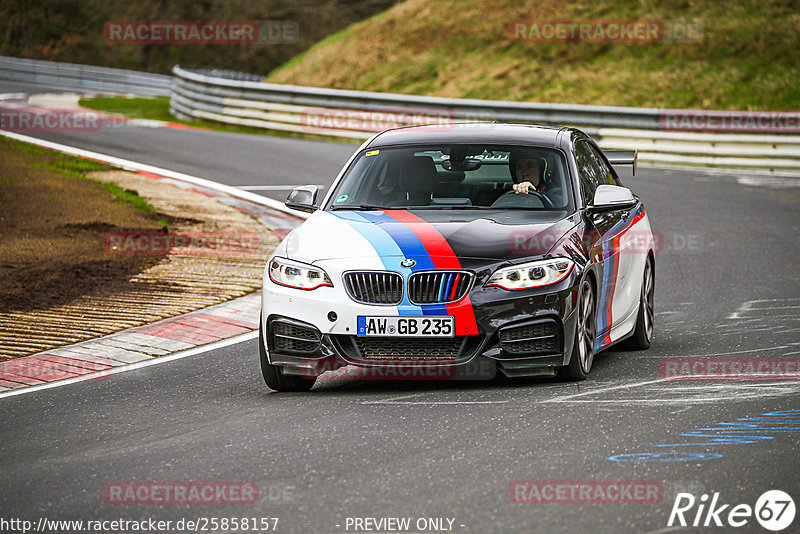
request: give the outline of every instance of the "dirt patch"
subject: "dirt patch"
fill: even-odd
[[[83,178],[63,164],[70,159],[57,153],[20,148],[21,144],[3,140],[0,144],[0,206],[0,312],[34,310],[65,303],[88,292],[106,293],[119,291],[131,277],[157,263],[164,257],[132,257],[114,256],[104,252],[103,236],[111,231],[134,230],[146,231],[160,228],[158,213],[138,211],[129,203],[114,196],[103,184]],[[68,169],[67,173],[53,169]]]
[[[85,340],[182,314],[242,296],[259,288],[265,260],[279,240],[268,229],[250,216],[204,195],[184,189],[152,177],[116,170],[93,170],[108,168],[83,162],[66,164],[60,159],[69,157],[36,149],[11,150],[6,142],[0,142],[0,202],[3,206],[0,227],[0,360],[18,357]],[[67,169],[65,176],[53,171]]]

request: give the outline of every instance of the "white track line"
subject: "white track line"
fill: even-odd
[[[662,358],[687,358],[710,357],[738,354],[750,353],[755,352],[760,352],[791,348],[787,345],[783,345],[753,349],[735,351],[718,353],[704,354],[684,355],[658,356]]]
[[[413,401],[391,400],[387,400],[385,401],[372,401],[362,402],[361,404],[384,405],[469,405],[492,404],[500,404],[507,403],[507,400],[495,401]]]
[[[665,383],[664,379],[660,378],[653,380],[624,384],[603,388],[598,388],[575,394],[552,398],[542,401],[544,403],[558,402],[588,395],[616,390],[642,386],[657,383]]]
[[[688,527],[672,526],[674,527],[667,527],[660,529],[652,531],[648,531],[648,532],[644,534],[665,534],[669,532],[674,532]]]
[[[111,369],[83,375],[73,378],[55,381],[47,383],[13,390],[0,393],[0,398],[9,397],[67,385],[78,382],[82,382],[96,378],[103,378],[111,375],[169,362],[251,340],[258,337],[258,332],[254,331],[226,339],[163,356],[157,356],[152,359],[112,368]]]
[[[239,189],[247,191],[260,191],[283,190],[291,190],[300,186],[296,185],[243,185],[241,186],[233,186]],[[318,185],[319,188],[323,188],[325,186]]]
[[[0,101],[25,99],[28,95],[25,93],[7,93],[5,94],[1,94],[0,97]]]
[[[390,397],[386,399],[370,401],[363,401],[362,404],[370,404],[383,403],[402,399],[406,399],[416,397],[427,394],[427,391],[422,393],[406,394],[398,396]]]
[[[481,401],[416,401],[406,400],[434,393],[432,392],[422,392],[420,393],[406,394],[377,400],[365,401],[360,402],[363,405],[448,405],[475,404],[500,404],[507,403],[509,400]]]
[[[170,170],[117,157],[68,146],[32,137],[22,135],[11,132],[0,130],[0,135],[13,139],[77,156],[92,159],[103,162],[129,170],[146,172],[179,180],[205,188],[223,193],[258,204],[266,206],[272,209],[304,219],[308,217],[307,213],[289,209],[282,203],[272,199],[246,191],[234,186],[230,186],[209,180]]]
[[[97,160],[129,170],[147,172],[179,180],[220,192],[303,218],[307,218],[307,214],[288,209],[280,202],[230,186],[178,172],[69,146],[11,132],[0,130],[0,135],[15,140],[25,142],[77,156]],[[9,397],[61,386],[154,365],[160,364],[246,341],[258,337],[258,332],[251,332],[227,339],[148,360],[76,377],[8,391],[0,393],[0,398]]]

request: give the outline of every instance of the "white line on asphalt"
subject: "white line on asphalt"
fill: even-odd
[[[772,302],[795,301],[800,301],[800,298],[797,298],[788,297],[784,298],[780,298],[762,299],[757,299],[748,301],[745,303],[751,303]]]
[[[800,181],[798,181],[796,177],[765,177],[741,177],[736,179],[738,184],[748,186],[756,186],[772,188],[793,188],[800,187]]]
[[[363,401],[362,404],[370,404],[381,403],[391,401],[416,397],[429,393],[428,392],[424,392],[422,393],[406,394],[398,396],[390,397],[386,399],[379,400],[373,401]]]
[[[8,93],[0,95],[0,101],[9,100],[13,100],[22,99],[26,98],[27,94],[25,93]]]
[[[672,532],[680,530],[684,528],[685,527],[676,526],[674,527],[668,527],[657,530],[647,532],[647,533],[644,534],[665,534],[669,532]]]
[[[409,401],[407,402],[403,399],[410,399],[424,395],[430,394],[432,392],[422,392],[420,393],[406,394],[373,401],[362,401],[361,404],[418,404],[422,405],[439,404],[494,404],[507,403],[509,400],[493,401]],[[553,385],[544,386],[541,388],[548,391],[556,389],[575,388],[576,384],[555,384]]]
[[[568,400],[564,402],[575,403],[604,404],[639,405],[651,405],[655,406],[668,405],[678,405],[690,403],[692,404],[699,403],[708,403],[724,401],[733,401],[740,400],[736,397],[694,397],[663,399],[623,399],[601,400],[590,399]]]
[[[258,337],[258,332],[254,331],[204,345],[147,360],[92,373],[83,375],[73,378],[7,391],[0,394],[0,398],[14,396],[57,387],[101,377],[165,363],[247,341]]]
[[[719,353],[682,355],[662,355],[658,354],[648,355],[643,354],[636,356],[639,358],[651,359],[688,358],[703,358],[720,356],[738,354],[777,350],[791,348],[792,343],[787,343],[784,345],[744,350]]]
[[[752,349],[719,353],[703,354],[688,355],[674,356],[663,356],[663,358],[684,358],[707,357],[747,353],[764,351],[784,349],[789,348],[787,345],[781,345],[779,346],[767,347],[756,349]]]
[[[399,405],[436,405],[440,404],[444,405],[479,404],[496,404],[507,403],[509,400],[489,401],[409,401],[404,399],[411,399],[432,393],[430,392],[423,392],[421,393],[407,394],[378,400],[366,401],[361,402],[362,405],[380,404]]]
[[[283,203],[272,199],[217,182],[154,166],[73,147],[1,130],[0,135],[13,139],[60,151],[66,153],[107,163],[128,170],[141,171],[159,175],[179,180],[212,190],[222,192],[229,195],[263,205],[275,210],[290,214],[303,219],[308,218],[308,214],[287,208]]]
[[[462,405],[485,404],[498,404],[507,403],[507,400],[495,401],[404,401],[401,400],[397,401],[374,401],[362,402],[362,404],[400,405]]]
[[[795,394],[800,387],[796,380],[786,379],[767,382],[762,381],[764,375],[743,375],[741,379],[752,378],[760,381],[756,383],[730,383],[730,375],[704,375],[703,380],[723,379],[726,383],[720,384],[703,384],[697,385],[695,381],[684,387],[672,387],[668,390],[659,391],[659,397],[643,399],[639,398],[615,399],[573,399],[566,397],[544,401],[549,402],[556,400],[573,403],[611,404],[634,405],[674,405],[717,402],[724,401],[738,401],[759,399],[766,397],[776,397]],[[683,392],[684,396],[669,397],[663,396],[664,392],[670,394]],[[665,380],[658,381],[664,383],[670,382],[672,386],[684,381],[676,380],[669,381]],[[692,392],[703,394],[706,396],[692,396]]]
[[[635,387],[664,382],[663,378],[653,380],[624,384],[603,388],[598,388],[575,394],[552,398],[542,401],[543,403],[558,402],[574,398],[597,393],[602,393],[610,391]]]
[[[282,190],[291,190],[300,186],[297,185],[245,185],[241,186],[233,186],[246,191],[259,191]],[[323,188],[325,186],[317,185],[317,187]]]

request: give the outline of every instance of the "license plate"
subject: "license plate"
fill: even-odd
[[[357,316],[357,336],[366,336],[427,337],[454,337],[454,316],[395,316],[387,317]]]

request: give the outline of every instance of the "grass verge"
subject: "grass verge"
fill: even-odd
[[[65,303],[88,292],[114,291],[124,286],[132,276],[159,262],[164,256],[123,256],[106,253],[103,238],[110,232],[129,230],[156,230],[164,228],[165,220],[146,200],[115,185],[87,178],[84,173],[112,169],[109,165],[74,157],[0,137],[0,206],[0,311],[24,311],[49,307]]]

